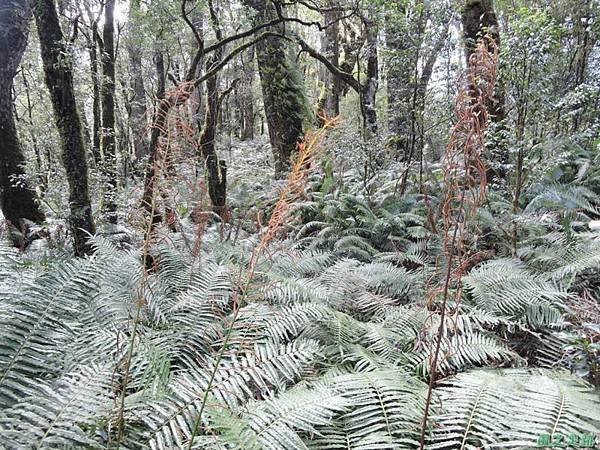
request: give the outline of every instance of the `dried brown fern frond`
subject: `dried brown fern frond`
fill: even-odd
[[[321,150],[323,141],[327,130],[335,126],[339,123],[339,118],[329,118],[322,116],[322,127],[315,131],[309,131],[306,135],[304,140],[298,144],[298,154],[293,165],[286,184],[280,195],[270,219],[266,230],[261,239],[260,246],[261,252],[273,240],[283,226],[287,218],[292,205],[303,192],[308,178],[314,167],[314,160]]]
[[[433,307],[434,300],[441,297],[441,305],[435,307],[439,310],[439,323],[435,340],[431,342],[430,373],[429,385],[421,429],[420,448],[424,448],[428,417],[439,362],[448,356],[441,353],[441,344],[444,337],[446,317],[457,315],[462,293],[461,279],[469,266],[468,255],[464,248],[469,223],[476,213],[478,206],[485,200],[487,186],[486,171],[483,155],[489,117],[487,107],[494,93],[498,66],[498,48],[494,40],[489,35],[480,40],[469,60],[469,68],[460,81],[455,110],[458,121],[451,131],[444,160],[444,195],[442,201],[441,215],[444,223],[443,250],[438,262],[432,285],[427,294],[428,303]],[[455,306],[453,311],[447,311],[448,299],[452,295]],[[425,327],[431,326],[431,321],[427,321]]]
[[[191,434],[187,448],[191,450],[195,439],[202,425],[202,416],[208,400],[217,370],[230,341],[240,310],[246,302],[248,290],[254,276],[256,267],[260,257],[275,238],[283,226],[287,217],[292,204],[303,191],[309,176],[314,167],[314,159],[322,148],[323,139],[327,130],[340,122],[338,118],[331,119],[323,117],[323,126],[316,131],[307,133],[304,140],[298,144],[298,154],[292,168],[286,184],[280,194],[273,213],[258,245],[253,250],[245,275],[240,272],[238,283],[240,288],[233,293],[232,304],[233,312],[219,351],[199,408],[197,416],[191,429]]]

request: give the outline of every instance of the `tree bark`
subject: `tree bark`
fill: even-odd
[[[26,74],[25,68],[22,68],[21,73],[23,84],[25,88],[25,92],[29,130],[29,134],[36,159],[36,172],[41,192],[41,196],[43,196],[47,190],[49,180],[48,175],[49,171],[45,169],[41,152],[35,130],[35,125],[33,119],[33,104],[31,98],[31,87]],[[48,168],[51,161],[47,161]]]
[[[244,54],[241,55],[241,59],[243,74],[240,84],[240,89],[238,89],[240,96],[239,102],[240,106],[240,136],[241,140],[249,140],[254,139],[255,123],[254,97],[253,92],[254,71],[253,67],[254,53],[255,55],[254,46],[247,51],[247,60],[244,60]]]
[[[319,99],[318,110],[319,116],[323,114],[328,117],[334,117],[340,114],[340,90],[341,92],[340,80],[331,73],[325,66],[321,66],[319,73],[320,82],[322,86],[322,92]],[[329,59],[333,65],[339,66],[340,49],[339,36],[339,12],[332,7],[336,6],[335,2],[330,0],[328,5],[331,9],[323,13],[325,22],[328,26],[321,34],[321,51],[325,57]]]
[[[370,57],[371,61],[367,65],[367,80],[363,83],[360,82],[349,72],[343,69],[349,67],[345,63],[338,67],[331,62],[322,54],[317,51],[297,36],[297,40],[303,51],[307,52],[310,56],[320,61],[338,80],[338,81],[351,88],[359,95],[361,114],[363,121],[363,125],[374,132],[377,128],[377,118],[375,106],[375,102],[378,82],[375,69],[377,58],[376,54]]]
[[[366,74],[366,80],[362,85],[362,100],[361,104],[363,109],[364,125],[372,134],[376,133],[377,129],[376,94],[377,95],[379,74],[378,71],[378,58],[377,39],[378,31],[376,26],[371,19],[364,17],[363,22],[365,29]]]
[[[391,138],[390,143],[402,160],[407,159],[409,145],[411,101],[414,82],[412,78],[414,73],[414,53],[415,49],[410,38],[410,33],[404,18],[406,12],[404,6],[400,6],[398,11],[392,10],[386,18],[385,26],[386,44],[389,57],[387,65],[388,69],[387,76],[387,96],[388,128]]]
[[[95,234],[95,227],[92,217],[92,211],[88,187],[88,171],[84,141],[82,135],[81,124],[76,104],[73,85],[72,61],[65,45],[65,40],[61,29],[53,0],[32,0],[40,44],[46,83],[50,93],[57,127],[60,134],[62,150],[62,159],[66,172],[69,185],[70,226],[74,239],[74,251],[77,257],[91,253],[91,247],[87,242],[88,234]]]
[[[263,96],[263,101],[269,132],[270,140],[274,155],[276,176],[281,176],[290,168],[291,158],[303,136],[303,120],[305,116],[306,104],[304,89],[298,68],[296,64],[289,55],[290,50],[286,41],[276,36],[269,36],[257,43],[256,48],[258,64]],[[277,15],[276,4],[266,0],[246,0],[242,2],[255,11],[254,26],[276,19]],[[285,35],[285,28],[283,24],[271,26],[268,31]]]
[[[463,30],[463,34],[467,64],[470,65],[470,58],[479,42],[485,35],[489,35],[499,49],[501,44],[499,30],[499,23],[494,8],[493,0],[466,0],[461,15]],[[496,143],[492,142],[488,149],[491,163],[487,174],[488,180],[497,181],[506,179],[506,166],[509,161],[509,151],[503,140],[499,139]],[[504,128],[503,121],[506,117],[504,93],[496,86],[495,94],[486,101],[486,107],[491,119],[491,123],[495,124],[496,130],[500,131]]]
[[[463,33],[465,44],[465,52],[467,63],[469,65],[470,58],[474,51],[480,39],[487,34],[492,38],[498,48],[500,48],[500,44],[499,23],[494,8],[493,0],[467,0],[462,12]],[[487,104],[489,114],[491,115],[492,122],[499,122],[505,118],[505,99],[498,91],[494,95]]]
[[[592,4],[592,0],[578,0],[573,2],[574,18],[573,36],[576,43],[574,50],[573,61],[569,68],[569,74],[572,80],[569,84],[574,91],[585,82],[588,65],[588,60],[593,51],[597,38],[591,31],[591,20],[593,17]],[[573,115],[571,130],[574,134],[579,129],[583,113],[583,111],[580,107]]]
[[[465,51],[467,62],[468,62],[476,47],[478,42],[485,34],[489,33],[498,46],[500,45],[499,26],[498,20],[494,8],[493,0],[466,0],[461,14],[463,29],[463,33],[465,44]]]
[[[159,164],[162,164],[161,155],[162,148],[160,140],[167,122],[167,116],[172,106],[171,102],[165,96],[166,83],[164,57],[161,49],[157,47],[154,58],[155,67],[158,81],[157,88],[155,109],[152,124],[151,135],[149,145],[150,159],[147,164],[144,182],[144,190],[142,198],[142,205],[150,216],[151,224],[151,228],[155,225],[161,222],[161,215],[155,203],[155,184],[157,180]]]
[[[104,206],[107,220],[111,223],[117,223],[116,204],[116,192],[118,184],[117,173],[115,127],[115,92],[116,88],[115,75],[114,25],[114,12],[115,0],[106,0],[105,7],[103,32],[102,71],[103,77],[101,91],[102,115],[102,170],[104,177]]]
[[[100,167],[101,161],[101,141],[100,137],[101,119],[100,94],[100,83],[98,75],[98,57],[97,53],[98,45],[98,36],[97,23],[95,20],[92,24],[92,35],[89,43],[90,67],[93,95],[92,114],[92,151],[96,167]]]
[[[14,0],[0,8],[0,205],[5,218],[12,226],[20,230],[23,236],[26,229],[25,219],[39,224],[44,220],[44,216],[39,206],[35,201],[34,194],[24,182],[25,171],[23,167],[25,160],[16,129],[13,111],[12,89],[14,77],[26,48],[29,31],[29,22],[31,18],[31,12],[25,0]],[[16,234],[13,240],[14,244],[20,246],[24,244],[23,239]]]
[[[148,146],[146,129],[147,127],[145,116],[147,107],[143,77],[142,64],[142,49],[138,42],[138,37],[134,34],[139,27],[137,14],[139,13],[140,4],[140,0],[132,0],[130,4],[129,19],[128,25],[129,29],[129,34],[127,44],[127,49],[131,74],[131,87],[133,95],[131,99],[130,118],[130,124],[133,135],[134,154],[136,161],[144,160],[148,154]]]
[[[227,168],[225,160],[219,160],[215,148],[215,143],[221,103],[218,87],[218,73],[206,79],[207,93],[207,102],[204,123],[199,141],[200,155],[205,165],[209,196],[214,210],[225,222],[229,219],[226,205],[226,182]],[[223,40],[223,35],[218,13],[212,0],[208,0],[212,28],[218,40]],[[207,74],[220,61],[223,56],[224,47],[206,59],[206,70]],[[228,91],[233,89],[233,85]]]
[[[227,170],[226,161],[218,159],[215,148],[216,133],[220,102],[219,97],[217,76],[216,75],[207,79],[207,104],[204,123],[199,142],[200,155],[205,165],[209,196],[215,212],[223,218],[226,218],[227,209],[226,204],[226,178]],[[207,72],[214,63],[214,58],[208,58],[207,63]]]
[[[203,86],[199,85],[194,90],[192,94],[190,104],[198,131],[201,132],[203,124],[203,120],[205,115],[205,101],[203,91]],[[204,29],[204,22],[205,18],[203,12],[196,8],[190,13],[191,20],[198,36],[203,39]],[[197,78],[202,75],[202,69],[204,66],[204,60],[203,56],[198,61],[197,66],[194,73],[194,77]],[[198,44],[195,38],[191,45],[197,46]]]

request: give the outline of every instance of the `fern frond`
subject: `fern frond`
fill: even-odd
[[[521,363],[521,358],[497,338],[491,335],[477,332],[463,334],[457,334],[442,340],[437,372],[442,374],[446,374],[474,366],[478,366],[508,363]],[[434,343],[432,339],[432,342],[425,343],[424,347],[410,353],[404,354],[408,362],[405,366],[424,376],[429,373],[431,364],[430,360],[434,350]]]
[[[284,345],[262,344],[256,345],[253,352],[247,352],[241,355],[231,355],[223,359],[210,386],[210,395],[219,403],[234,408],[258,396],[267,396],[273,386],[281,387],[297,380],[311,369],[319,355],[320,348],[315,342],[304,340]],[[134,412],[137,419],[143,421],[149,430],[146,436],[152,446],[157,446],[161,442],[172,442],[181,443],[190,439],[192,429],[212,372],[210,367],[183,372],[174,379],[167,398]]]
[[[560,308],[569,295],[545,279],[529,274],[523,265],[513,260],[502,259],[487,262],[478,268],[470,272],[463,280],[468,292],[473,296],[476,306],[486,311],[522,320],[533,326],[548,325],[559,320],[561,313]]]
[[[351,403],[344,397],[333,390],[325,389],[308,389],[301,387],[283,393],[277,397],[255,404],[248,405],[246,416],[248,417],[251,427],[264,447],[271,450],[305,450],[306,446],[301,435],[320,435],[319,427],[328,425],[334,417],[347,410]]]
[[[581,186],[552,184],[554,185],[544,185],[536,187],[537,193],[533,199],[529,201],[524,210],[525,213],[531,213],[539,211],[542,209],[558,209],[573,210],[580,209],[598,216],[599,210],[595,207],[594,202],[597,196],[591,191]]]
[[[365,443],[371,440],[370,446],[374,442],[386,442],[407,446],[416,444],[424,405],[425,384],[398,370],[379,370],[377,371],[344,375],[334,378],[330,383],[331,387],[353,405],[352,410],[341,417],[344,429],[349,439],[351,448],[357,446],[365,448]]]
[[[535,448],[540,434],[560,434],[567,436],[571,433],[598,433],[600,423],[599,402],[591,390],[564,373],[535,370],[508,369],[504,370],[480,370],[460,374],[445,382],[436,392],[442,407],[442,412],[433,419],[435,426],[431,438],[429,449],[450,448],[454,449],[475,448]]]
[[[98,289],[96,267],[88,261],[77,261],[62,266],[39,277],[24,291],[5,299],[8,307],[0,317],[0,407],[5,408],[24,397],[33,394],[39,381],[57,375],[61,369],[61,363],[67,342],[72,338],[72,330],[67,326],[69,316],[74,323],[77,312]]]
[[[42,386],[41,390],[33,397],[26,398],[4,412],[0,418],[0,444],[8,448],[36,448],[40,449],[61,448],[104,448],[93,437],[95,428],[100,426],[99,419],[107,414],[111,406],[109,394],[111,388],[113,371],[101,366],[92,366],[64,375],[49,386]]]
[[[549,248],[547,254],[539,255],[533,259],[532,263],[541,263],[545,266],[550,268],[547,278],[555,280],[561,280],[569,276],[577,275],[587,270],[596,269],[600,268],[600,239],[583,239],[579,242],[558,246],[553,246]]]

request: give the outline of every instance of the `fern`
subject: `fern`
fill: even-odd
[[[77,312],[89,297],[90,293],[98,290],[95,266],[88,261],[79,261],[65,265],[59,269],[39,277],[22,292],[7,295],[4,301],[5,313],[0,316],[0,406],[6,408],[25,396],[33,394],[37,389],[38,381],[59,375],[65,352],[65,346],[73,336],[72,329],[68,326],[69,318],[74,322]]]
[[[103,448],[100,444],[92,438],[95,430],[101,431],[103,426],[99,420],[108,413],[112,402],[109,397],[111,374],[110,367],[90,366],[75,372],[65,374],[50,385],[42,385],[35,396],[25,398],[4,412],[0,417],[0,443],[7,448],[35,448],[44,449],[69,447],[74,448]]]
[[[460,374],[445,382],[443,386],[435,391],[443,408],[434,420],[436,424],[431,439],[430,449],[450,448],[455,449],[484,447],[489,448],[528,448],[536,446],[539,435],[546,434],[592,433],[599,431],[600,417],[597,399],[587,387],[578,383],[565,374],[514,369],[497,371],[476,371]]]
[[[476,306],[486,311],[514,318],[533,326],[549,325],[558,321],[561,315],[561,308],[564,301],[568,298],[569,294],[543,278],[529,273],[521,263],[506,258],[485,263],[477,269],[472,271],[463,281],[468,291],[473,297]]]
[[[473,366],[480,366],[511,363],[520,364],[522,359],[496,337],[477,332],[473,332],[464,335],[458,334],[442,340],[440,355],[438,359],[438,373],[445,374],[466,369]],[[429,373],[432,355],[434,350],[433,340],[422,344],[425,346],[417,352],[405,353],[406,361],[405,366],[421,374],[425,375]]]
[[[334,390],[326,389],[310,389],[301,388],[287,391],[277,397],[255,404],[249,404],[245,415],[258,440],[266,449],[275,450],[283,449],[300,450],[307,448],[301,436],[319,434],[319,427],[326,426],[331,422],[332,418],[348,409],[350,402]]]
[[[290,249],[284,257],[260,260],[253,280],[235,274],[246,271],[252,239],[235,248],[223,243],[200,255],[201,265],[181,252],[165,247],[155,249],[156,266],[139,289],[143,270],[139,251],[120,249],[106,240],[96,238],[93,259],[55,264],[42,275],[21,266],[13,253],[0,261],[10,273],[16,266],[27,273],[17,291],[1,291],[0,326],[0,446],[18,448],[41,441],[40,448],[105,448],[115,429],[114,399],[119,393],[127,340],[134,342],[125,405],[124,445],[133,450],[186,448],[227,450],[237,448],[252,450],[325,449],[390,449],[418,447],[432,349],[441,315],[423,303],[432,260],[430,251],[440,251],[439,242],[411,242],[403,253],[371,255],[369,263],[341,256],[334,251]],[[437,372],[456,376],[435,391],[428,446],[448,448],[528,442],[553,419],[561,431],[596,428],[595,415],[557,417],[559,406],[581,403],[591,408],[589,395],[553,372],[533,373],[522,371],[491,372],[487,369],[461,373],[474,367],[522,365],[525,360],[556,368],[565,353],[565,342],[552,332],[555,327],[567,328],[564,301],[573,297],[566,280],[594,268],[594,260],[570,263],[565,255],[544,256],[537,245],[525,263],[504,259],[484,263],[465,278],[465,297],[460,305],[450,304]],[[532,414],[532,432],[510,422],[512,404],[535,399],[553,391],[552,410]],[[247,284],[247,301],[231,324],[232,310],[238,288]],[[130,318],[140,298],[144,302],[135,336]],[[231,339],[218,364],[216,357],[228,326],[232,325]],[[201,408],[203,413],[194,442],[189,443]],[[508,386],[520,385],[517,395],[505,389],[500,373]],[[360,216],[371,220],[373,216],[361,209]],[[582,260],[587,259],[580,236]]]
[[[414,445],[418,438],[418,434],[424,400],[425,384],[418,381],[398,370],[379,370],[370,372],[342,375],[327,381],[331,388],[351,403],[352,409],[339,418],[339,429],[334,434],[330,428],[323,432],[325,439],[330,432],[335,436],[341,434],[347,437],[346,446],[353,448],[364,448],[383,443],[398,445]]]
[[[256,390],[266,396],[272,387],[280,387],[297,380],[311,368],[319,354],[319,348],[313,341],[300,341],[282,346],[275,346],[271,344],[257,345],[253,351],[239,356],[234,354],[222,360],[210,389],[212,397],[219,403],[235,408],[254,397]],[[152,404],[149,409],[141,405],[141,409],[133,414],[150,429],[147,438],[153,447],[162,442],[176,442],[180,444],[191,437],[191,430],[209,382],[211,371],[209,367],[185,372],[176,377],[170,387],[170,392],[166,401],[162,399]]]

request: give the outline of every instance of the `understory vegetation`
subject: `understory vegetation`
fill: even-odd
[[[258,238],[220,239],[217,230],[198,237],[197,225],[185,219],[179,231],[168,233],[169,240],[152,246],[153,268],[144,270],[144,250],[113,238],[93,237],[94,255],[88,259],[23,256],[6,246],[2,249],[1,359],[0,398],[3,410],[0,443],[7,448],[103,448],[119,441],[122,448],[373,449],[418,447],[436,333],[440,320],[440,302],[427,296],[441,249],[440,237],[428,231],[418,197],[408,196],[394,203],[375,204],[349,193],[334,196],[308,192],[309,200],[296,204],[285,238],[257,258]],[[470,236],[480,235],[471,245],[461,304],[449,304],[437,370],[441,378],[434,389],[426,440],[427,448],[534,447],[541,433],[582,434],[598,432],[600,409],[592,385],[599,382],[597,333],[600,242],[598,234],[584,229],[589,216],[597,213],[589,190],[553,183],[528,192],[526,208],[513,220],[520,224],[517,256],[510,256],[511,241],[501,233],[503,225],[487,207],[479,211]],[[204,240],[194,252],[189,244],[199,237]],[[490,201],[490,208],[502,208],[502,200]]]

